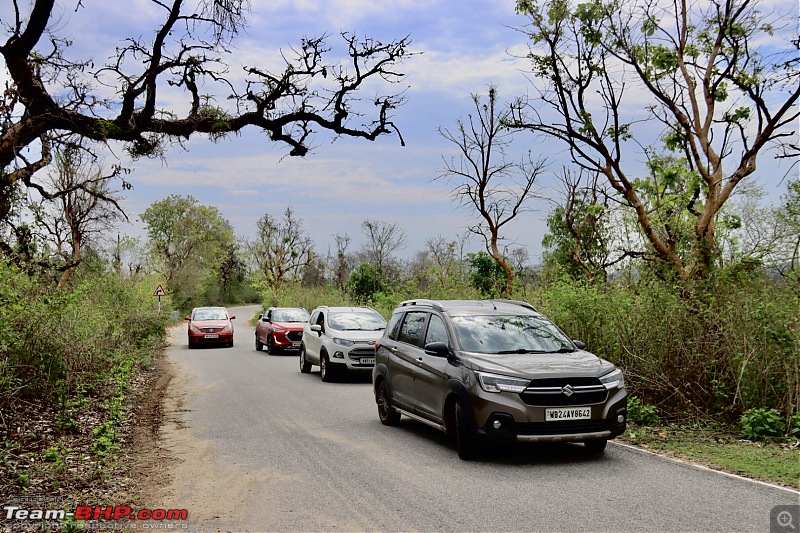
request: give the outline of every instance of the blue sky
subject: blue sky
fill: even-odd
[[[198,135],[186,143],[186,151],[176,148],[167,153],[166,161],[126,161],[120,148],[114,151],[121,163],[135,169],[127,178],[134,185],[123,204],[134,224],[122,226],[120,232],[141,236],[141,225],[135,219],[149,205],[171,194],[192,195],[204,204],[216,206],[241,237],[252,238],[257,219],[267,213],[278,216],[290,205],[322,255],[333,245],[333,233],[350,234],[352,252],[362,245],[361,221],[374,218],[398,224],[407,234],[408,247],[398,255],[409,258],[438,234],[452,240],[465,233],[474,213],[457,207],[449,195],[451,184],[437,179],[444,167],[443,157],[455,156],[455,147],[438,134],[438,127],[450,127],[473,110],[470,93],[486,94],[489,83],[498,86],[501,101],[529,92],[530,84],[525,75],[527,61],[515,58],[526,51],[525,37],[515,29],[526,22],[514,12],[514,0],[398,0],[390,3],[371,0],[253,0],[249,29],[232,44],[231,71],[238,76],[240,65],[279,66],[279,50],[298,45],[301,37],[330,34],[329,44],[341,52],[340,31],[387,41],[411,35],[411,50],[420,54],[405,61],[401,70],[407,74],[407,103],[395,113],[407,146],[401,147],[397,137],[385,136],[374,142],[342,138],[331,144],[331,137],[323,131],[317,135],[313,152],[305,158],[286,157],[287,147],[269,143],[261,133],[252,129],[215,144]],[[66,0],[60,25],[73,40],[75,57],[93,56],[98,64],[104,62],[124,35],[148,35],[159,21],[158,12],[149,0],[131,0],[125,3],[103,0],[84,0],[77,13],[73,11],[75,0]],[[533,262],[539,261],[549,203],[542,200],[529,203],[536,210],[519,217],[503,234],[509,246],[526,246]],[[544,143],[522,133],[514,149],[520,154],[529,149],[549,157],[550,165],[539,183],[544,196],[555,195],[555,175],[567,161],[559,145]],[[779,193],[776,182],[790,167],[779,168],[764,160],[762,180]],[[646,94],[631,93],[631,105],[645,106]],[[470,251],[482,249],[481,243],[473,239]],[[107,163],[117,162],[109,155]]]

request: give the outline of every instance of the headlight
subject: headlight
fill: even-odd
[[[192,331],[196,333],[202,333],[202,331],[196,326],[190,323],[189,328]]]
[[[221,332],[230,331],[232,329],[231,324],[227,324],[222,328]]]
[[[600,376],[600,380],[607,389],[620,388],[624,388],[624,379],[623,374],[621,370],[617,368],[611,372],[601,377]]]
[[[285,329],[278,326],[273,325],[273,331],[278,333],[282,333],[286,331]]]
[[[354,343],[354,341],[338,338],[334,338],[333,337],[332,342],[339,345],[347,347],[351,346],[356,343]]]
[[[530,382],[529,380],[481,372],[475,372],[481,387],[484,391],[496,393],[503,392],[521,393],[526,389]]]

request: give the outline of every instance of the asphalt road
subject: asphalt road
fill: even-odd
[[[300,374],[297,354],[273,355],[255,351],[252,330],[246,323],[257,307],[237,308],[235,347],[188,350],[184,330],[176,331],[169,354],[178,375],[169,391],[175,402],[163,435],[175,466],[165,471],[154,493],[156,507],[188,509],[191,530],[218,531],[682,531],[770,531],[770,511],[774,506],[800,504],[798,493],[688,465],[612,443],[601,458],[590,458],[580,445],[494,447],[477,461],[463,462],[443,434],[405,417],[398,427],[385,427],[379,422],[368,377],[337,383],[321,383],[316,366],[311,374]]]

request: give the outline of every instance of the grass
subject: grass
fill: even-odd
[[[745,477],[773,483],[800,491],[800,442],[795,439],[776,439],[754,442],[742,439],[737,436],[718,428],[701,428],[675,425],[665,426],[645,426],[629,425],[628,429],[618,440],[663,454]]]

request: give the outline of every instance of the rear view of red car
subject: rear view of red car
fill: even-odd
[[[193,309],[191,316],[184,317],[188,323],[188,345],[190,349],[207,344],[220,344],[229,347],[233,346],[234,329],[232,321],[236,317],[230,315],[224,307],[199,307]]]
[[[302,308],[270,307],[260,316],[255,333],[255,349],[260,352],[266,345],[268,353],[275,354],[287,349],[299,349],[304,325],[309,319],[309,312]]]

